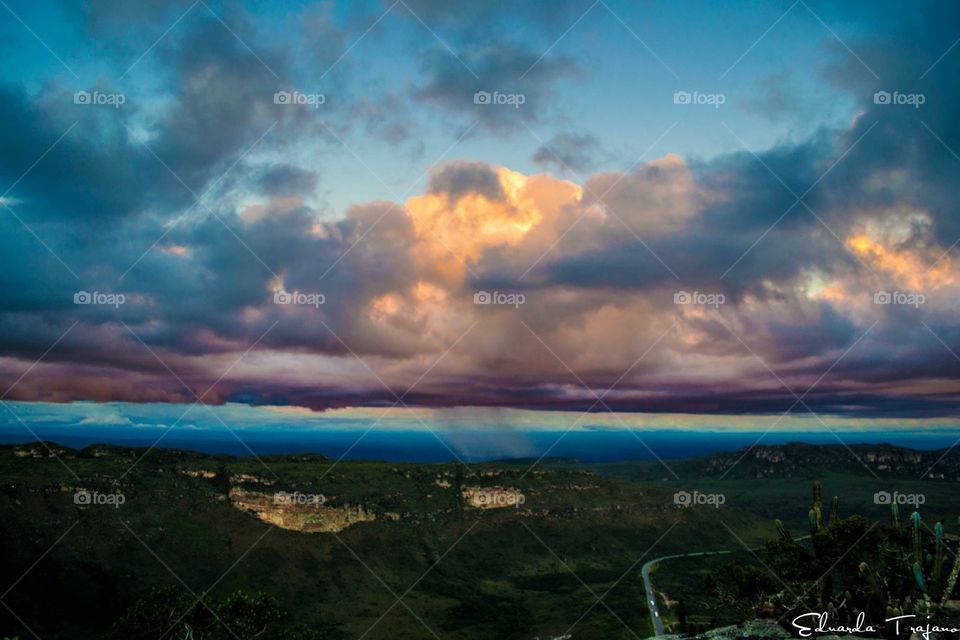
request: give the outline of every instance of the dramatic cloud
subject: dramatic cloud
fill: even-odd
[[[442,134],[420,111],[479,125],[486,144],[499,148],[532,123],[544,124],[557,113],[559,83],[588,68],[562,53],[482,41],[504,17],[501,12],[467,3],[478,24],[461,29],[449,3],[410,2],[413,11],[451,39],[451,51],[433,39],[418,49],[402,86],[352,83],[327,48],[315,54],[320,69],[304,71],[292,44],[265,37],[254,15],[230,14],[234,32],[198,7],[153,53],[167,63],[156,77],[144,60],[143,93],[134,85],[122,110],[78,105],[64,79],[0,84],[0,178],[13,187],[1,200],[0,247],[6,257],[0,294],[0,380],[13,400],[171,402],[245,403],[322,408],[411,404],[714,414],[794,411],[891,417],[956,415],[960,268],[953,251],[960,232],[958,126],[960,55],[944,55],[958,10],[949,6],[888,37],[896,46],[860,41],[861,62],[844,49],[830,52],[829,78],[857,108],[854,119],[762,150],[730,152],[699,160],[662,150],[627,170],[614,170],[587,122],[556,130],[510,161],[481,160],[456,148],[461,139],[442,140],[445,152],[409,193],[391,188],[406,159],[395,147]],[[120,23],[143,29],[168,11],[152,5],[119,13],[83,11],[86,34],[116,34]],[[333,67],[329,105],[283,104],[274,93],[318,85]],[[312,8],[302,16],[339,43],[338,16]],[[925,96],[921,108],[874,98],[877,92]],[[120,39],[115,61],[119,74],[130,65],[127,40]],[[337,210],[325,204],[330,192],[349,193],[349,205]],[[329,157],[334,148],[356,165],[352,174]],[[547,18],[536,25],[538,37],[557,30]],[[424,27],[398,8],[405,30]],[[368,162],[372,143],[391,150]],[[83,90],[113,91],[106,79]],[[522,168],[530,158],[548,172]],[[879,82],[861,64],[884,71]],[[499,104],[493,94],[524,99]]]

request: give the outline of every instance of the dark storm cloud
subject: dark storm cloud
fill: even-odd
[[[954,3],[922,3],[920,10],[902,16],[902,28],[881,38],[865,39],[862,43],[864,60],[879,77],[875,77],[853,58],[838,56],[828,79],[852,92],[863,112],[846,136],[852,143],[874,124],[876,128],[858,144],[858,162],[842,164],[831,176],[832,182],[848,185],[846,191],[850,198],[861,196],[880,201],[901,198],[927,209],[934,220],[937,238],[952,243],[960,234],[960,206],[953,187],[960,175],[960,163],[956,156],[960,140],[960,123],[955,116],[960,100],[960,58],[955,47],[951,49],[957,38],[955,25],[960,21],[960,6]],[[922,95],[925,101],[918,107],[874,102],[876,92]],[[849,184],[863,185],[868,178],[884,172],[910,175],[908,179],[866,189],[849,189]]]
[[[543,166],[551,167],[561,172],[571,171],[581,174],[591,171],[602,161],[603,152],[597,139],[592,135],[585,133],[562,133],[552,138],[536,150],[533,157],[534,162]]]
[[[94,225],[123,216],[142,205],[148,199],[162,195],[154,186],[154,181],[161,177],[156,165],[148,161],[146,150],[139,149],[130,141],[119,109],[93,109],[87,106],[74,104],[72,92],[60,87],[51,87],[42,101],[31,101],[23,90],[9,85],[0,85],[0,134],[5,142],[0,158],[0,177],[5,185],[12,185],[19,179],[16,187],[19,198],[36,198],[38,215],[53,217],[61,215],[65,205],[70,205],[72,219]],[[28,172],[31,164],[47,149],[52,149],[42,162]]]
[[[485,163],[464,161],[458,161],[447,164],[432,174],[428,189],[435,193],[446,193],[453,201],[468,193],[474,193],[482,195],[491,200],[498,200],[502,198],[503,194],[499,178],[490,166]]]
[[[205,19],[191,24],[183,41],[165,54],[175,99],[175,106],[164,114],[157,123],[157,142],[151,145],[159,157],[195,192],[224,169],[220,164],[224,159],[244,152],[269,130],[272,124],[280,120],[296,119],[304,110],[274,104],[274,94],[285,87],[286,72],[280,57],[266,52],[253,54],[215,19]]]
[[[503,135],[523,128],[523,122],[534,122],[556,107],[552,87],[558,80],[577,74],[578,67],[574,60],[566,57],[550,56],[541,58],[541,52],[512,43],[503,43],[498,46],[485,48],[475,54],[458,59],[442,48],[433,49],[421,58],[422,79],[417,94],[422,103],[440,106],[453,114],[462,115],[481,123],[492,132]]]

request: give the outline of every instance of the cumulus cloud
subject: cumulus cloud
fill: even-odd
[[[327,211],[312,198],[326,175],[325,165],[292,152],[306,138],[321,148],[330,142],[317,118],[305,110],[278,108],[271,98],[279,82],[295,73],[282,46],[254,54],[209,16],[187,24],[160,52],[173,62],[162,81],[167,102],[121,113],[72,111],[67,89],[53,81],[33,93],[9,84],[0,87],[0,125],[6,146],[0,157],[0,176],[14,184],[36,156],[82,118],[3,201],[19,215],[0,218],[0,250],[10,258],[0,289],[0,379],[18,400],[173,402],[233,402],[318,408],[405,403],[433,406],[470,405],[692,413],[785,411],[814,383],[803,403],[818,411],[875,416],[954,414],[960,266],[950,252],[960,232],[955,192],[960,166],[947,147],[960,148],[955,79],[960,59],[947,56],[930,71],[930,99],[923,113],[873,102],[879,85],[841,65],[833,72],[860,107],[853,122],[763,150],[692,161],[669,153],[625,171],[590,172],[600,151],[590,134],[558,136],[546,144],[583,178],[462,158],[438,163],[419,192],[389,201],[359,194],[343,212]],[[478,80],[447,50],[422,51],[419,76],[406,96],[476,120],[499,137],[550,111],[555,82],[578,68],[571,60],[522,48],[480,47],[473,31],[453,41]],[[872,65],[891,58],[883,86],[913,86],[917,73],[892,62],[898,52],[867,48]],[[386,140],[405,140],[405,117],[373,112],[359,117]],[[522,108],[473,101],[477,90],[525,94]],[[74,304],[80,291],[124,294],[123,305]],[[331,111],[331,131],[350,131],[359,116]],[[445,24],[446,4],[413,6]],[[923,27],[940,34],[955,10]],[[558,167],[537,150],[534,159],[552,171]],[[197,207],[194,194],[213,193]],[[93,27],[110,29],[102,15]]]

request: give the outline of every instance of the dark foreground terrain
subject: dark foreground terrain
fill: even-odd
[[[41,638],[297,639],[344,638],[643,638],[656,634],[641,571],[647,561],[672,555],[650,567],[655,611],[666,631],[694,635],[716,627],[764,618],[768,629],[784,628],[798,611],[830,610],[837,619],[921,609],[944,620],[953,619],[951,574],[957,549],[960,456],[885,447],[767,447],[681,462],[585,465],[565,460],[426,465],[336,461],[317,455],[236,458],[170,450],[93,446],[80,451],[41,443],[0,448],[0,581],[0,637]],[[701,551],[725,551],[716,555],[688,556]]]

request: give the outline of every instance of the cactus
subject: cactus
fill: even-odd
[[[943,588],[940,597],[939,606],[945,606],[956,584],[960,571],[960,555],[958,555],[945,584],[941,580],[944,552],[946,548],[945,535],[945,530],[942,519],[934,526],[935,554],[923,553],[922,545],[921,528],[922,521],[919,512],[915,511],[911,514],[913,551],[914,559],[912,570],[916,584],[924,594],[931,596],[916,603],[917,611],[926,611],[937,605],[931,599]],[[933,566],[932,587],[927,582],[924,573],[924,564]],[[910,611],[910,597],[904,600],[903,611]]]
[[[922,566],[923,558],[921,540],[921,517],[918,511],[915,511],[911,514],[910,518],[912,525],[912,537],[915,563]]]
[[[915,581],[918,587],[926,594],[927,589],[923,572],[922,568],[919,562],[915,562],[913,565],[913,573]]]
[[[822,496],[821,485],[819,481],[815,481],[813,485],[813,510],[815,521],[815,530],[818,531],[822,528],[822,523],[821,496]]]
[[[935,543],[935,554],[933,574],[933,579],[939,584],[941,576],[944,551],[944,529],[943,520],[939,520],[934,527]]]
[[[947,580],[941,600],[941,606],[945,606],[951,595],[957,582],[958,576],[960,576],[960,554],[958,554]]]
[[[817,610],[827,612],[831,617],[846,623],[855,620],[860,609],[879,614],[886,612],[888,618],[912,614],[927,614],[947,605],[960,579],[960,548],[951,567],[945,567],[945,557],[950,550],[943,519],[936,523],[931,531],[931,541],[924,540],[922,516],[917,510],[910,513],[908,523],[902,527],[898,503],[890,502],[891,528],[879,539],[881,545],[875,566],[862,561],[858,566],[860,581],[852,581],[845,575],[836,590],[830,574],[810,584],[808,591],[817,593]],[[821,558],[820,539],[826,542],[840,522],[838,496],[832,498],[829,516],[829,533],[824,531],[821,486],[818,481],[813,483],[813,503],[808,512],[810,531],[815,540],[813,553],[819,560],[830,561],[830,557]],[[791,535],[780,520],[775,520],[776,528],[781,541],[792,541]],[[861,585],[855,597],[843,587],[857,582]],[[771,552],[778,553],[785,549],[780,545],[768,547]],[[904,530],[904,526],[910,531],[909,538]]]

